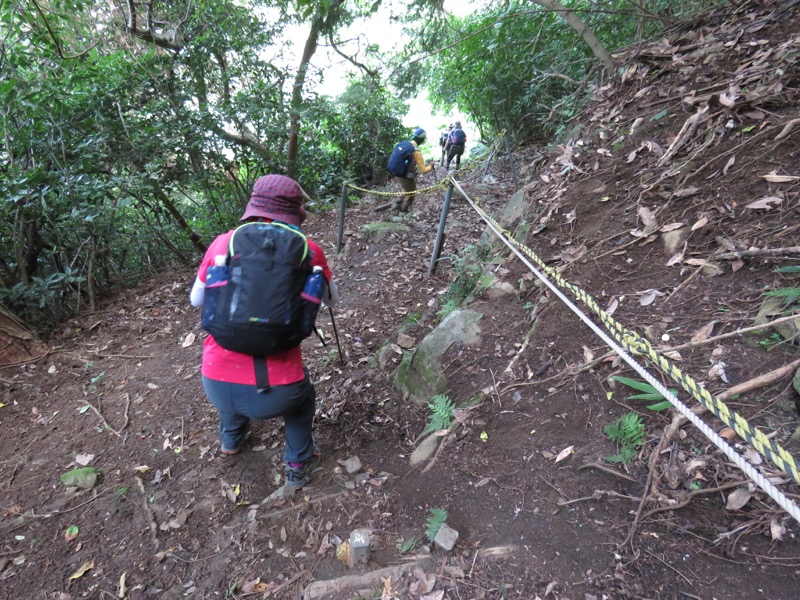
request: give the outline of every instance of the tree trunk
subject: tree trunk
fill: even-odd
[[[298,70],[293,84],[290,115],[289,140],[287,154],[287,172],[290,177],[295,178],[297,171],[297,160],[298,148],[300,111],[302,104],[302,94],[310,61],[318,46],[318,37],[322,28],[323,18],[318,13],[313,20],[309,34],[306,41]]]
[[[296,163],[297,159],[300,124],[300,111],[303,99],[302,95],[309,64],[318,46],[318,39],[324,28],[330,30],[335,26],[338,19],[339,9],[345,0],[333,0],[326,10],[321,2],[312,22],[292,89],[292,95],[290,113],[289,139],[287,153],[287,170],[290,177],[296,177],[297,169]]]
[[[616,78],[616,66],[613,59],[587,25],[573,12],[556,0],[533,0],[534,3],[554,12],[561,14],[564,18],[576,32],[578,32],[590,48],[596,57],[603,65],[609,75]]]
[[[38,357],[45,352],[45,346],[14,314],[2,305],[0,305],[0,367],[9,365]]]

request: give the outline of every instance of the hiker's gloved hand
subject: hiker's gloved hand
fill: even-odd
[[[332,307],[338,303],[340,296],[338,288],[332,278],[328,283],[326,291],[323,297],[324,302],[327,306]]]

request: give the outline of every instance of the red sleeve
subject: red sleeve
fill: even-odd
[[[201,282],[205,283],[207,271],[209,267],[213,265],[215,256],[222,254],[223,255],[227,254],[227,247],[233,230],[232,230],[218,236],[214,240],[209,246],[199,266],[197,275]]]
[[[329,267],[326,257],[321,247],[310,239],[307,240],[309,248],[313,254],[311,264],[313,266],[323,266],[323,271],[326,281],[331,281],[332,277],[332,272]]]

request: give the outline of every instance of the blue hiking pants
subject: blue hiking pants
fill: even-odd
[[[305,378],[297,383],[272,386],[266,393],[258,393],[256,385],[250,385],[222,382],[202,377],[204,389],[209,399],[218,411],[220,422],[220,435],[223,450],[232,451],[238,450],[244,439],[251,419],[260,420],[283,417],[286,440],[284,458],[285,462],[303,463],[309,460],[313,454],[312,423],[315,412],[316,393],[307,372]]]

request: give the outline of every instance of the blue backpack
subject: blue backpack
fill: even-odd
[[[466,141],[466,134],[462,129],[458,128],[453,131],[450,136],[450,145],[464,145]]]
[[[201,326],[211,334],[220,346],[229,350],[259,357],[268,356],[286,351],[298,345],[313,332],[314,320],[320,304],[308,302],[302,295],[306,280],[311,271],[311,253],[305,236],[297,229],[279,222],[245,224],[236,229],[230,239],[226,262],[215,282],[207,281],[206,293]]]
[[[404,140],[397,144],[389,158],[387,165],[388,172],[393,176],[404,177],[408,172],[412,156],[416,149],[414,145],[411,141]]]

